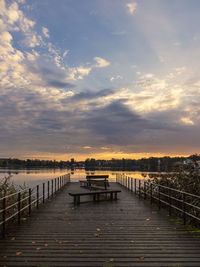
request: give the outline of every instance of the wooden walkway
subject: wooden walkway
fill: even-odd
[[[46,204],[37,211],[26,221],[20,226],[15,227],[5,240],[0,240],[0,266],[38,266],[42,267],[55,266],[92,267],[99,266],[103,267],[132,266],[158,266],[162,267],[167,266],[179,267],[186,266],[190,267],[195,266],[200,266],[200,238],[194,237],[182,226],[177,226],[167,217],[156,210],[153,210],[151,206],[143,201],[133,196],[135,195],[114,182],[111,186],[114,189],[121,189],[122,191],[119,195],[120,200],[114,201],[103,201],[98,203],[88,202],[89,196],[85,197],[86,202],[74,209],[72,199],[68,194],[69,191],[86,190],[79,188],[79,183],[71,183],[58,194],[56,198]]]

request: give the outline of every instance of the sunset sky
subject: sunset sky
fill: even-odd
[[[117,0],[5,0],[0,1],[0,157],[66,159],[84,159],[88,157],[103,158],[133,158],[170,155],[187,155],[200,152],[200,14],[200,0],[139,0],[135,1]]]

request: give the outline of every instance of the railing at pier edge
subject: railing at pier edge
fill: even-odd
[[[70,174],[65,174],[65,175],[52,179],[37,185],[35,187],[31,188],[24,189],[9,195],[7,195],[0,199],[1,206],[0,213],[0,224],[2,235],[2,237],[5,237],[7,224],[17,220],[19,225],[25,218],[21,216],[31,215],[33,208],[39,208],[40,204],[44,203],[51,198],[67,184],[70,182]]]
[[[183,224],[186,225],[187,223],[196,224],[200,225],[200,196],[189,193],[172,188],[158,184],[156,184],[146,180],[133,178],[122,174],[116,174],[116,182],[129,190],[133,192],[140,198],[147,200],[149,200],[151,204],[156,204],[158,207],[158,209],[164,208],[168,210],[169,217],[174,213],[179,216],[183,219]]]

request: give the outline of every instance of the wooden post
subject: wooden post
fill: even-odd
[[[144,180],[144,199],[146,199],[146,182]]]
[[[53,178],[51,182],[52,182],[51,185],[52,183],[51,194],[52,198],[53,196]]]
[[[139,180],[139,199],[141,196],[141,180]]]
[[[137,181],[135,177],[135,194],[137,194]]]
[[[131,178],[131,191],[133,191],[133,178]]]
[[[186,205],[185,194],[183,191],[183,217],[184,225],[186,225]]]
[[[49,188],[50,190],[50,182],[48,180],[47,186],[48,194],[47,192],[48,196],[48,200],[50,196]]]
[[[151,182],[150,187],[150,191],[151,201],[151,205],[153,202],[153,191],[152,193],[153,189],[153,186]]]
[[[31,188],[29,188],[29,216],[31,213]]]
[[[158,185],[158,193],[159,203],[158,207],[159,205],[159,211],[161,207],[160,193],[160,185]]]
[[[169,187],[168,191],[169,201],[169,216],[171,216],[171,189]]]
[[[21,220],[21,192],[19,192],[18,195],[18,224],[20,224]]]
[[[39,207],[39,185],[37,185],[37,210]]]
[[[6,227],[6,198],[5,197],[3,198],[2,207],[3,210],[2,217],[3,222],[2,227],[2,233],[3,239],[5,237]]]
[[[45,201],[45,183],[43,183],[43,204]]]

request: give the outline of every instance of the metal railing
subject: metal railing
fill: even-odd
[[[184,226],[187,222],[192,223],[200,223],[200,196],[189,193],[172,188],[158,184],[153,183],[147,180],[137,179],[123,175],[124,174],[116,174],[116,182],[133,192],[140,198],[149,200],[151,204],[156,204],[160,210],[162,208],[168,209],[169,217],[174,212],[183,219]]]
[[[40,204],[51,198],[65,185],[70,182],[70,174],[65,174],[65,175],[49,180],[32,188],[28,188],[0,198],[1,207],[0,212],[0,224],[2,235],[2,237],[5,237],[7,224],[17,220],[20,225],[23,216],[31,215],[32,209],[37,208],[38,209]]]

